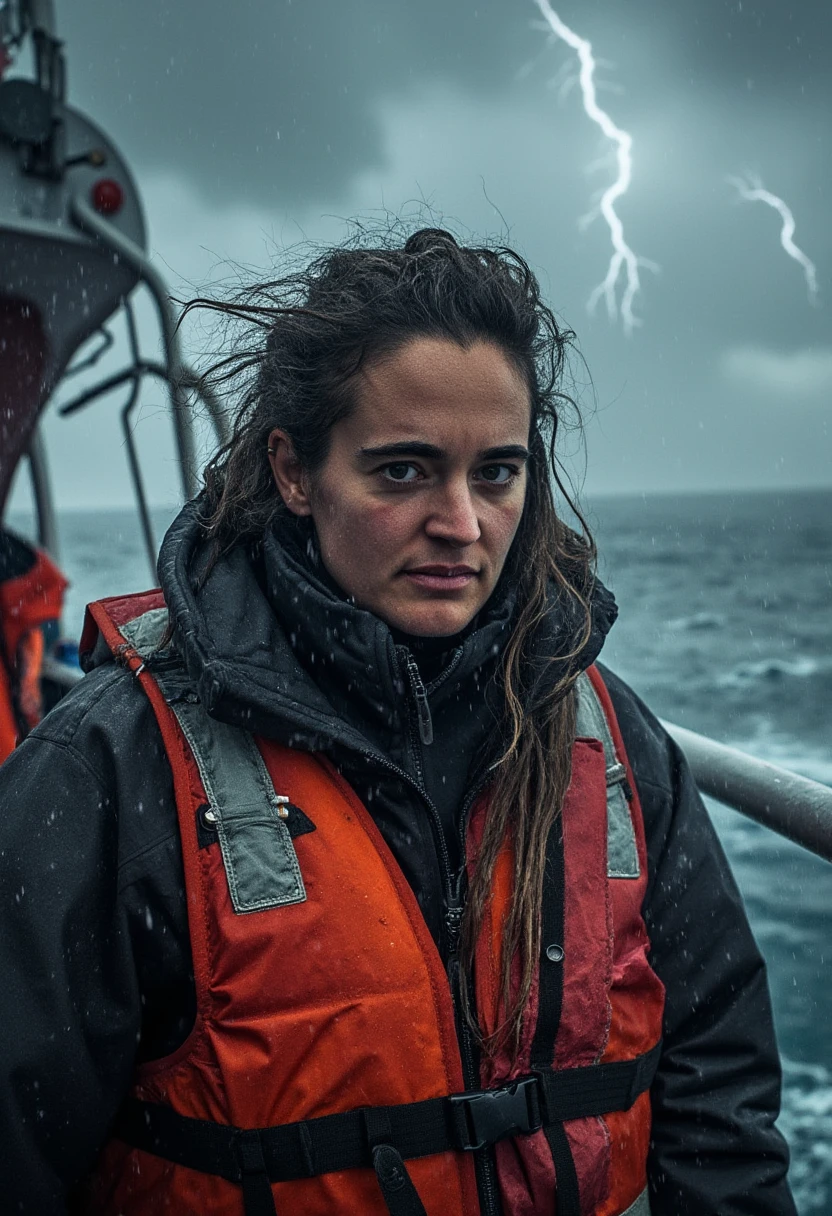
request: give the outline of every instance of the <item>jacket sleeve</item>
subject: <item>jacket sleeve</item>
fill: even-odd
[[[779,1112],[781,1075],[764,963],[751,932],[740,895],[721,846],[682,753],[647,708],[621,680],[604,670],[642,803],[647,838],[649,882],[643,913],[651,942],[651,963],[666,987],[663,1052],[652,1090],[653,1128],[648,1168],[653,1216],[793,1216],[795,1209],[787,1182],[788,1148],[774,1124]]]
[[[143,725],[144,706],[134,696],[125,701],[123,673],[103,671],[87,677],[22,744],[0,769],[0,904],[4,924],[0,936],[0,1024],[3,1028],[2,1077],[0,1084],[0,1206],[5,1212],[57,1216],[66,1212],[69,1190],[88,1172],[130,1083],[142,1032],[144,978],[138,957],[156,918],[155,937],[159,940],[164,903],[153,888],[135,889],[133,858],[144,855],[141,873],[149,873],[148,854],[163,854],[169,843],[151,811],[153,803],[166,800],[164,771],[152,757],[158,743]],[[133,775],[134,796],[121,797],[125,767]]]

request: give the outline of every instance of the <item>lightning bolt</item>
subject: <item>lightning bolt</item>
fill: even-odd
[[[800,264],[803,269],[810,303],[816,304],[818,300],[818,287],[816,266],[809,258],[793,241],[796,225],[792,212],[782,199],[763,188],[760,180],[750,177],[746,180],[741,178],[729,177],[728,181],[736,188],[742,199],[751,202],[763,202],[778,212],[782,221],[780,239],[782,247],[788,256]]]
[[[625,332],[630,334],[635,326],[641,323],[633,314],[632,304],[640,288],[639,267],[651,265],[636,255],[625,239],[622,222],[616,211],[616,204],[629,188],[632,176],[632,138],[629,133],[618,128],[608,114],[598,106],[595,78],[597,64],[589,41],[580,37],[562,21],[547,0],[533,0],[553,34],[576,52],[580,65],[579,80],[585,113],[601,130],[606,139],[615,145],[618,172],[614,181],[602,194],[598,208],[609,229],[613,249],[606,277],[593,291],[588,302],[589,311],[593,311],[601,297],[605,298],[610,319],[615,320],[619,311],[616,290],[623,271],[625,283],[620,304],[620,313]]]

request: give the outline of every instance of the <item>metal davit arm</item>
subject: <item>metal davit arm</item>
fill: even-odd
[[[116,256],[133,268],[151,292],[158,310],[164,341],[167,364],[167,379],[169,383],[174,426],[181,471],[184,497],[189,500],[198,492],[197,467],[193,425],[187,398],[188,381],[183,369],[176,316],[171,305],[164,280],[141,249],[93,210],[81,196],[74,195],[70,207],[72,219],[79,228],[111,249]]]
[[[662,722],[664,727],[684,752],[700,791],[795,842],[828,861],[832,861],[832,788],[753,757],[672,723]]]
[[[40,426],[33,431],[28,453],[31,481],[37,524],[38,539],[39,543],[57,563],[59,559],[57,523],[48,470],[46,450]]]

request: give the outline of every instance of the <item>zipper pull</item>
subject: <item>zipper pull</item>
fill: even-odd
[[[408,652],[407,659],[408,672],[416,702],[420,738],[423,745],[430,745],[433,741],[434,736],[432,719],[426,691],[414,658]]]
[[[454,959],[457,953],[459,941],[463,911],[463,906],[451,905],[446,909],[445,921],[448,944],[448,953],[449,959]]]

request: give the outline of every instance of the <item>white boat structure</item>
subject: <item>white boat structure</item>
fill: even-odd
[[[63,47],[56,33],[52,0],[0,0],[0,523],[6,510],[12,480],[21,461],[27,463],[36,511],[39,544],[57,559],[59,548],[58,514],[52,492],[39,419],[80,348],[97,334],[98,345],[80,364],[89,367],[111,340],[104,325],[124,309],[132,357],[125,369],[104,379],[61,408],[66,415],[129,383],[131,389],[121,415],[138,516],[151,568],[155,572],[156,546],[130,420],[144,377],[154,376],[167,384],[184,499],[198,490],[192,405],[195,394],[203,400],[221,442],[228,429],[218,402],[181,358],[174,310],[163,278],[148,259],[141,199],[128,165],[106,133],[66,101]],[[832,789],[670,723],[664,724],[687,756],[701,791],[832,862]],[[165,357],[160,363],[140,357],[131,296],[142,283],[150,292],[157,307]],[[36,72],[32,79],[2,74],[28,40]],[[52,660],[47,675],[66,689],[82,676],[78,669]]]

